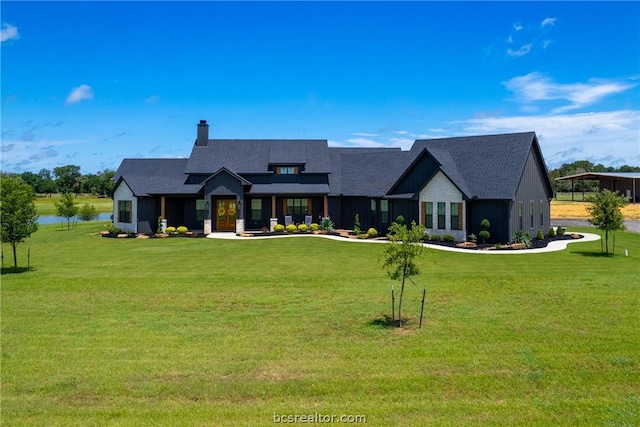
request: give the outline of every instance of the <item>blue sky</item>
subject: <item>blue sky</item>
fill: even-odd
[[[326,138],[332,146],[399,146],[407,150],[415,139],[536,130],[549,168],[583,158],[609,166],[640,165],[640,2],[228,2],[2,2],[1,7],[1,150],[3,171],[34,171],[69,164],[80,165],[82,173],[95,173],[105,168],[116,169],[124,157],[188,157],[200,118],[210,122],[210,138]]]

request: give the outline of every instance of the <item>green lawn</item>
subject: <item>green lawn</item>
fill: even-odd
[[[600,242],[573,243],[563,252],[516,256],[463,254],[431,250],[421,264],[423,272],[408,289],[405,311],[412,322],[406,330],[386,329],[379,320],[390,311],[390,283],[378,261],[382,245],[357,242],[337,242],[315,237],[231,241],[184,238],[162,239],[105,239],[94,234],[103,224],[81,222],[74,231],[60,231],[58,226],[44,226],[20,248],[20,266],[26,266],[26,253],[30,247],[32,271],[1,276],[2,424],[9,426],[272,426],[275,415],[364,415],[371,426],[468,425],[582,425],[633,426],[640,425],[640,234],[618,233],[616,257],[600,257]],[[421,330],[416,329],[421,287],[427,285],[426,322]],[[11,265],[10,248],[4,244],[5,265]]]
[[[113,199],[106,197],[101,197],[86,195],[80,195],[76,197],[76,204],[80,207],[87,203],[94,206],[100,212],[112,212],[113,208]],[[60,200],[60,194],[54,194],[49,197],[42,196],[37,198],[35,202],[37,211],[39,215],[56,215],[56,209],[54,204]]]

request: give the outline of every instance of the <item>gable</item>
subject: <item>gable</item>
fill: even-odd
[[[416,194],[440,169],[440,165],[427,150],[423,150],[412,163],[404,172],[400,178],[396,181],[388,192],[389,195],[400,194]]]
[[[419,201],[432,201],[436,202],[439,201],[454,202],[463,200],[464,196],[462,192],[458,188],[442,171],[438,171],[420,191],[419,196]]]

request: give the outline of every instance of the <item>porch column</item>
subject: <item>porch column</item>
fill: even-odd
[[[160,214],[163,219],[166,219],[165,210],[165,196],[161,196],[161,201],[160,212],[161,210]]]
[[[323,217],[326,218],[328,217],[328,199],[327,195],[324,195],[323,198]]]
[[[276,196],[274,195],[272,196],[271,205],[271,218],[275,218],[276,216]]]

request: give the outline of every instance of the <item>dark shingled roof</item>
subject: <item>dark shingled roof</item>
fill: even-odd
[[[411,157],[409,152],[396,148],[330,148],[333,169],[329,179],[332,195],[378,197],[383,197],[410,163]]]
[[[197,194],[202,188],[202,184],[185,184],[186,178],[184,171],[189,159],[182,159],[124,159],[115,174],[114,179],[117,183],[122,176],[128,185],[136,196],[147,196],[153,194]]]
[[[415,141],[410,151],[413,161],[426,150],[440,163],[442,172],[469,198],[488,199],[512,199],[515,195],[528,155],[533,146],[537,146],[534,132],[458,137]]]
[[[298,164],[305,165],[304,172],[313,173],[329,173],[331,169],[327,141],[323,140],[235,140],[211,139],[206,146],[194,146],[185,171],[192,174],[210,173],[224,167],[237,174],[250,173],[269,173],[269,165],[279,165]]]

